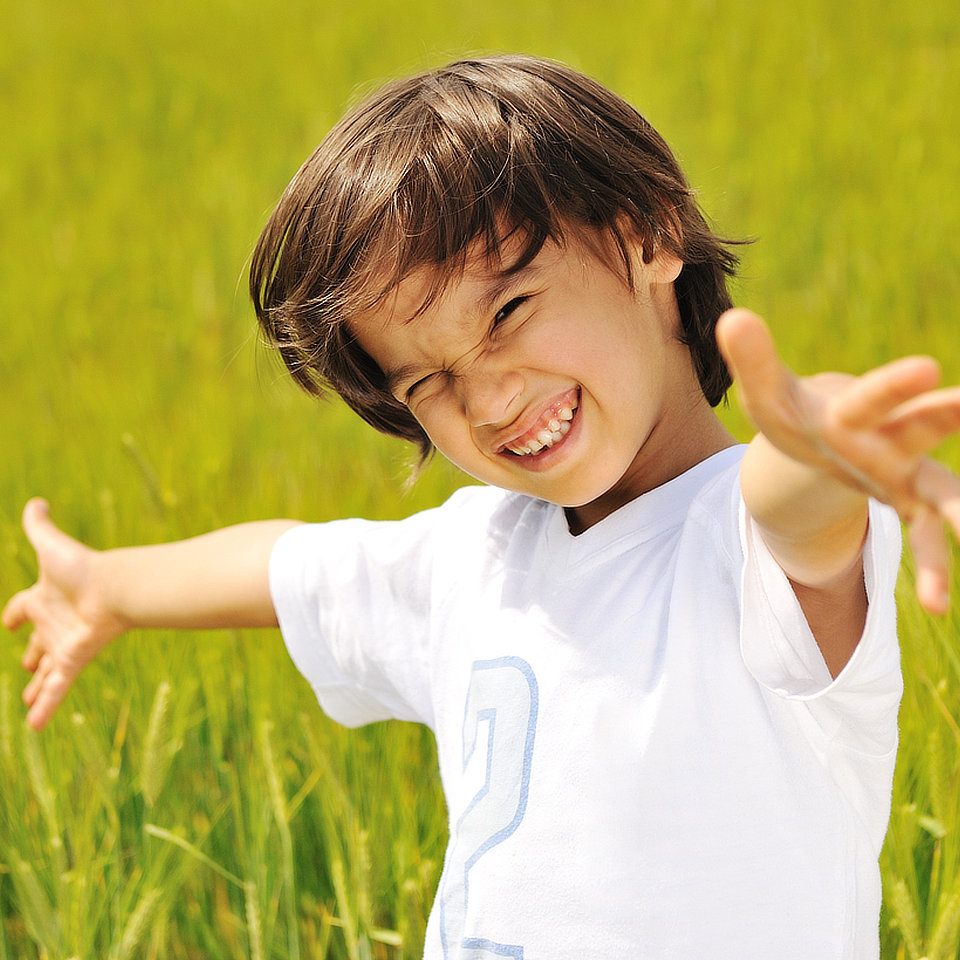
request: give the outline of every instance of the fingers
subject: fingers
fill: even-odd
[[[31,706],[27,715],[27,722],[35,730],[42,730],[63,700],[73,682],[73,678],[67,676],[54,668],[47,670],[42,665],[24,693],[24,701]],[[28,700],[27,690],[31,692]],[[40,678],[40,670],[44,671]]]
[[[941,519],[932,510],[922,510],[909,528],[909,541],[916,563],[916,592],[920,604],[933,614],[942,615],[946,613],[949,605],[949,554]]]
[[[36,671],[45,652],[45,647],[36,631],[29,638],[27,647],[21,659],[22,666],[31,673]]]
[[[916,495],[938,518],[938,523],[947,522],[955,534],[960,539],[960,479],[946,467],[934,460],[925,458],[921,463],[916,475],[915,482]]]
[[[62,702],[76,678],[77,672],[71,667],[56,663],[52,657],[44,654],[39,657],[35,672],[23,691],[22,700],[28,707],[27,722],[34,730],[40,730],[45,726]]]
[[[29,590],[23,590],[14,595],[4,607],[1,620],[4,627],[11,631],[16,629],[28,621],[27,607]]]
[[[47,658],[41,658],[35,671],[32,677],[25,687],[22,694],[23,702],[31,707],[35,702],[46,681],[48,675],[51,669],[51,661]]]
[[[939,365],[932,358],[916,356],[903,358],[870,371],[852,382],[836,406],[836,417],[843,426],[859,430],[870,429],[882,423],[898,407],[908,401],[932,390],[938,385],[940,377]]]
[[[905,402],[891,415],[888,423],[884,425],[884,432],[897,442],[898,446],[907,454],[916,455],[926,454],[944,440],[960,432],[960,387],[954,387],[923,394]]]

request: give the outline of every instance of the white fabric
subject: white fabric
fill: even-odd
[[[467,487],[441,507],[392,524],[351,520],[295,528],[280,538],[270,564],[275,606],[289,651],[329,715],[348,726],[391,717],[424,722],[435,731],[452,835],[424,952],[429,959],[641,960],[875,960],[878,954],[879,876],[877,859],[888,819],[901,687],[893,592],[900,551],[900,528],[893,511],[872,504],[865,573],[870,604],[866,632],[846,669],[832,682],[788,583],[744,515],[737,482],[741,448],[731,448],[629,504],[577,537],[570,536],[561,508],[491,488]]]

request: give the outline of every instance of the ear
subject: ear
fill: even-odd
[[[642,265],[647,273],[652,283],[671,284],[678,278],[683,266],[682,260],[671,252],[660,246],[656,251],[650,263]]]
[[[680,274],[683,264],[682,260],[665,247],[660,235],[651,241],[654,245],[653,255],[649,262],[645,262],[645,247],[635,228],[625,215],[621,214],[618,218],[618,227],[630,250],[633,270],[636,278],[645,277],[648,282],[654,284],[672,284]]]

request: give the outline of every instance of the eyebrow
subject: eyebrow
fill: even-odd
[[[488,284],[486,289],[477,300],[477,308],[479,313],[486,314],[492,311],[509,292],[528,283],[542,271],[535,259],[518,270],[513,271],[509,270],[501,272],[494,276]]]

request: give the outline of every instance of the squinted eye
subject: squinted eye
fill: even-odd
[[[512,312],[525,302],[529,298],[525,296],[520,296],[512,299],[497,312],[494,318],[494,325],[498,325],[508,318]]]
[[[425,396],[429,396],[433,394],[441,383],[441,379],[444,375],[443,371],[438,371],[422,377],[405,390],[402,400],[408,407],[412,402],[422,400]]]
[[[405,392],[403,399],[405,403],[409,404],[417,390],[424,386],[431,377],[424,377],[412,384]]]

